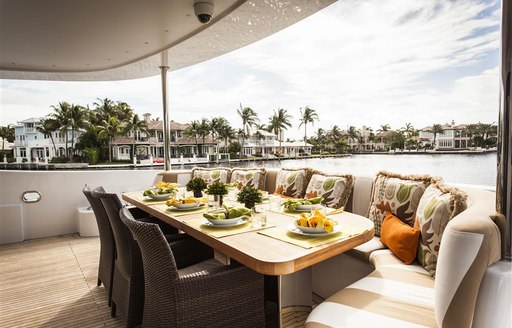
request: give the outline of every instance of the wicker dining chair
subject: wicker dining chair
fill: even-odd
[[[86,185],[82,190],[90,205],[95,215],[99,233],[100,241],[100,256],[99,260],[97,286],[103,285],[108,293],[108,305],[111,306],[112,292],[112,284],[114,269],[114,264],[116,249],[115,241],[111,225],[103,204],[99,198],[93,196],[90,188]],[[173,241],[188,237],[184,234],[178,235],[177,229],[161,221],[160,227],[166,235],[168,241]],[[157,219],[148,218],[148,214],[137,208],[131,208],[130,211],[137,220],[154,223]],[[96,187],[97,192],[105,193],[104,187]]]
[[[111,308],[111,315],[116,316],[118,310],[126,319],[127,327],[134,327],[141,324],[144,304],[144,278],[141,254],[138,244],[135,241],[130,231],[122,222],[119,215],[119,211],[123,207],[119,198],[115,193],[107,193],[101,188],[97,188],[92,191],[92,196],[101,200],[110,222],[112,229],[116,246],[116,252],[113,271]],[[171,234],[164,237],[167,243],[186,243],[188,251],[179,258],[183,266],[188,265],[191,261],[194,263],[213,257],[213,250],[205,245],[197,241],[182,234]]]
[[[100,240],[100,255],[99,259],[97,284],[99,287],[102,283],[108,292],[108,305],[111,306],[112,290],[111,288],[112,284],[114,263],[115,249],[115,242],[113,232],[105,209],[100,199],[92,196],[91,190],[87,185],[81,190],[87,199],[94,213],[98,228]],[[105,192],[102,187],[98,187],[98,192]]]
[[[142,327],[162,328],[167,327],[208,328],[223,327],[264,327],[265,323],[264,306],[264,287],[263,276],[245,267],[238,264],[227,266],[218,263],[214,266],[210,265],[201,266],[203,262],[188,268],[184,272],[177,267],[176,256],[179,247],[170,247],[158,226],[154,224],[135,221],[126,209],[121,209],[120,214],[121,220],[130,229],[140,248],[143,261],[145,281],[145,300]],[[198,271],[189,269],[196,267]]]

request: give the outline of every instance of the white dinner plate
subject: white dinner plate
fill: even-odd
[[[310,233],[299,230],[295,224],[290,224],[287,226],[287,230],[298,235],[311,236],[317,236],[317,237],[330,235],[335,234],[341,232],[340,226],[339,225],[335,225],[333,231],[334,232],[326,232],[326,231],[318,233],[316,232],[314,233]]]
[[[203,225],[210,227],[220,228],[225,227],[232,227],[242,225],[247,223],[251,221],[249,216],[242,216],[238,218],[238,220],[228,224],[215,224],[211,222],[214,221],[226,221],[224,220],[209,220],[205,218],[205,220],[203,223]]]
[[[148,195],[146,196],[153,200],[166,200],[170,198],[171,196],[171,194],[169,193],[167,194],[150,195]]]
[[[295,211],[300,212],[309,212],[318,208],[322,208],[323,206],[319,204],[313,204],[309,205],[298,205],[295,209]]]
[[[197,203],[198,205],[194,207],[177,207],[173,205],[169,206],[169,209],[177,211],[188,211],[197,209],[203,207],[208,204],[202,203]],[[180,205],[184,205],[186,204],[182,204]]]

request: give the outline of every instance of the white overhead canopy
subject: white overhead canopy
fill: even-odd
[[[326,7],[336,0],[291,0],[287,1],[267,0],[249,1],[239,0],[38,0],[0,0],[0,79],[80,80],[115,80],[139,78],[157,75],[161,64],[160,52],[168,48],[168,62],[171,70],[183,68],[229,52],[264,38]],[[212,21],[207,25],[200,24],[194,13],[194,2],[212,1],[215,7]]]

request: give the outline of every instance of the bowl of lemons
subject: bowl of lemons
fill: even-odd
[[[204,204],[203,198],[189,197],[187,197],[183,199],[172,199],[168,200],[166,204],[169,206],[175,207],[175,208],[183,210],[184,209],[194,209]]]
[[[327,219],[323,212],[319,210],[315,210],[310,213],[302,213],[299,218],[295,222],[296,228],[305,233],[310,234],[318,234],[333,233],[336,227],[337,222],[333,220]]]

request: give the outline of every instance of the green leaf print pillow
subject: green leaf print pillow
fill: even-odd
[[[197,167],[192,169],[191,176],[192,174],[192,179],[198,177],[203,179],[209,184],[219,181],[220,182],[227,183],[229,179],[230,173],[230,168],[224,168],[220,167],[216,168],[201,168]]]
[[[266,170],[265,168],[235,168],[231,170],[231,174],[230,183],[237,183],[237,187],[240,189],[246,186],[251,186],[263,190],[265,186]]]
[[[421,265],[433,276],[435,275],[438,254],[443,233],[449,221],[454,217],[467,208],[467,195],[455,188],[450,188],[442,186],[438,183],[434,183],[426,189],[421,198],[418,207],[415,220],[415,227],[420,228],[420,240],[417,257]]]
[[[276,186],[275,193],[284,196],[295,198],[300,198],[304,197],[304,194],[309,181],[313,172],[309,168],[299,169],[288,169],[282,168],[278,173],[276,179]]]
[[[416,212],[420,200],[423,193],[430,183],[438,180],[429,176],[401,175],[382,171],[377,174],[372,190],[371,201],[368,216],[374,223],[375,227],[375,235],[380,236],[381,225],[385,216],[387,211],[391,212],[392,214],[411,226],[413,226]]]
[[[329,175],[319,172],[315,172],[309,182],[306,192],[305,198],[313,198],[321,195],[324,199],[324,204],[332,208],[338,208],[346,206],[348,200],[353,189],[354,183],[354,177],[351,175]]]

